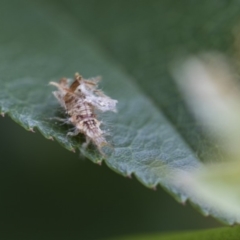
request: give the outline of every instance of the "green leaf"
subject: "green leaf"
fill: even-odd
[[[208,240],[236,240],[240,238],[240,231],[239,227],[236,227],[232,228],[219,228],[200,231],[182,232],[171,234],[155,234],[147,235],[131,236],[116,238],[112,238],[115,240],[167,240],[180,240],[178,239],[185,240],[203,240],[201,239]]]
[[[199,6],[184,0],[186,5],[177,1],[155,1],[151,4],[146,1],[140,1],[138,5],[133,1],[79,1],[53,2],[46,1],[15,0],[11,1],[2,1],[0,11],[0,70],[1,74],[0,91],[1,112],[9,114],[11,118],[29,130],[36,128],[47,138],[53,138],[70,151],[78,148],[93,162],[101,162],[102,158],[93,148],[86,151],[81,149],[82,137],[70,138],[66,136],[69,127],[56,122],[51,118],[61,115],[59,105],[52,95],[52,87],[48,86],[49,81],[55,81],[64,76],[71,77],[77,71],[87,78],[99,75],[103,76],[102,87],[106,94],[119,101],[117,114],[109,114],[101,116],[111,130],[110,141],[116,150],[105,161],[110,168],[126,177],[133,174],[145,185],[152,188],[159,184],[166,189],[180,201],[184,202],[189,198],[205,215],[209,214],[231,224],[235,222],[235,218],[196,198],[187,194],[187,191],[171,182],[176,170],[187,171],[197,168],[205,158],[213,155],[214,146],[205,136],[189,115],[168,73],[169,64],[180,50],[194,51],[211,48],[228,49],[230,32],[238,16],[238,3],[230,5],[226,2],[219,3],[206,1]]]

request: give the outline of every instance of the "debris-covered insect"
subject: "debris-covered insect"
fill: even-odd
[[[71,84],[71,79],[64,78],[60,79],[59,83],[55,82],[50,82],[50,84],[56,86],[59,90],[53,92],[54,95],[65,110],[69,117],[68,116],[67,122],[72,124],[75,128],[73,132],[70,132],[66,135],[74,136],[83,133],[86,137],[85,147],[92,141],[96,146],[102,154],[101,148],[106,145],[109,145],[104,136],[105,132],[100,128],[101,122],[97,118],[96,113],[96,109],[102,112],[111,111],[116,112],[116,105],[118,101],[111,98],[105,95],[102,91],[98,89],[98,83],[101,79],[99,77],[90,79],[85,79],[80,75],[76,72],[74,80]]]

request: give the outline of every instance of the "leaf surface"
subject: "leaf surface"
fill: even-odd
[[[212,145],[189,115],[168,73],[168,63],[174,59],[175,55],[181,48],[189,50],[203,49],[215,46],[226,49],[229,42],[228,35],[221,35],[230,31],[230,27],[236,22],[237,14],[236,6],[226,10],[226,4],[219,4],[218,8],[212,3],[206,3],[201,6],[199,18],[195,16],[196,7],[188,6],[186,11],[190,14],[186,16],[184,8],[175,1],[155,1],[152,6],[142,0],[133,12],[134,1],[113,3],[112,1],[70,1],[65,3],[24,0],[20,1],[14,0],[10,3],[4,0],[0,9],[0,53],[0,69],[1,73],[0,92],[1,113],[7,113],[17,122],[25,128],[30,130],[36,128],[47,138],[54,138],[67,149],[72,150],[80,148],[85,155],[94,162],[102,162],[102,157],[92,148],[85,151],[80,146],[85,141],[83,137],[71,138],[65,135],[71,127],[60,124],[51,118],[61,115],[61,109],[51,93],[52,87],[48,86],[48,81],[56,81],[63,76],[72,77],[76,71],[80,72],[85,78],[99,75],[103,76],[102,87],[106,94],[119,101],[117,114],[112,113],[101,116],[110,132],[109,140],[114,147],[114,152],[105,159],[106,164],[115,171],[125,176],[133,174],[145,185],[149,187],[154,187],[159,184],[166,189],[180,201],[184,202],[189,198],[205,215],[210,214],[229,223],[234,223],[236,219],[190,195],[182,188],[172,183],[176,170],[188,171],[199,167],[206,156],[212,155]],[[231,13],[224,26],[221,25],[221,11],[229,11]],[[206,17],[211,15],[216,10],[217,16],[207,24]],[[208,43],[206,35],[209,31],[213,36]],[[197,29],[201,32],[192,38],[192,34],[196,33]],[[189,20],[196,17],[196,24]],[[217,39],[220,34],[223,40]]]

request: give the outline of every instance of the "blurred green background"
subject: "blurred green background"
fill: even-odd
[[[130,179],[120,176],[109,169],[104,164],[100,166],[96,165],[74,153],[68,152],[57,143],[45,139],[38,133],[27,132],[7,117],[0,119],[0,146],[1,150],[0,185],[1,192],[0,203],[0,239],[99,239],[127,234],[171,231],[207,228],[221,225],[210,217],[204,217],[188,204],[184,206],[175,201],[170,195],[160,188],[156,191],[145,188],[135,179]]]
[[[204,217],[187,204],[184,206],[178,203],[167,193],[159,187],[156,191],[145,188],[135,179],[125,178],[108,169],[105,165],[101,166],[95,165],[77,154],[69,152],[56,143],[45,139],[38,133],[27,132],[7,117],[0,119],[0,151],[1,155],[0,176],[0,192],[0,239],[99,239],[128,234],[198,229],[220,226],[220,224],[211,218]],[[205,0],[200,2],[196,0],[150,0],[129,0],[82,0],[56,1],[39,0],[28,2],[34,5],[35,12],[29,13],[29,28],[34,27],[30,17],[38,13],[44,22],[49,20],[44,16],[54,11],[54,15],[63,16],[59,29],[65,21],[75,24],[73,30],[79,25],[90,37],[93,43],[102,49],[103,56],[109,60],[114,59],[120,69],[130,75],[146,95],[150,96],[153,102],[168,118],[184,138],[202,159],[209,153],[206,149],[210,143],[203,142],[198,130],[194,129],[195,125],[191,125],[192,121],[187,112],[169,75],[169,64],[180,51],[196,52],[206,50],[218,50],[231,53],[230,45],[233,41],[232,28],[239,16],[240,4],[236,1],[223,1]],[[14,1],[0,0],[0,6],[10,6],[14,7]],[[13,24],[17,23],[19,19],[9,11],[9,21]],[[46,10],[39,13],[36,6],[40,6]],[[15,35],[9,27],[10,36]]]

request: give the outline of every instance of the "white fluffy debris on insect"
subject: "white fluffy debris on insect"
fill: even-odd
[[[84,101],[88,103],[93,105],[96,109],[102,111],[102,112],[111,111],[116,112],[116,105],[118,101],[113,99],[112,99],[106,95],[100,90],[96,89],[96,88],[89,84],[89,79],[88,82],[84,83],[79,85],[78,90],[78,92],[84,93],[85,97]],[[96,83],[96,81],[92,80]]]
[[[86,138],[86,143],[83,144],[83,147],[87,147],[91,141],[98,149],[101,154],[102,152],[102,148],[110,145],[105,138],[105,133],[100,127],[102,122],[97,119],[96,111],[104,112],[108,111],[117,112],[116,108],[117,100],[112,99],[108,96],[104,94],[104,92],[98,89],[98,83],[101,79],[98,77],[90,79],[85,79],[80,75],[77,72],[74,79],[71,84],[71,79],[64,78],[60,79],[59,83],[55,82],[50,82],[50,84],[58,88],[58,90],[53,92],[53,94],[60,104],[65,110],[68,115],[68,122],[74,126],[74,131],[66,134],[69,136],[74,136],[80,133],[84,134]]]

